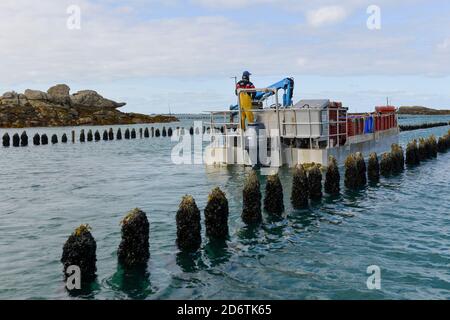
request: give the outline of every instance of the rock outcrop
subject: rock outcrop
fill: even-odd
[[[123,107],[126,103],[120,103],[104,98],[94,90],[83,90],[70,95],[70,88],[66,85],[60,84],[49,88],[47,92],[28,89],[22,94],[14,92],[7,92],[0,96],[0,127],[9,128],[56,126],[99,125],[129,124],[146,123],[169,122],[178,121],[174,116],[152,116],[134,113],[125,113],[118,110],[118,108]]]

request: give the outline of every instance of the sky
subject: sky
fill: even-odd
[[[450,109],[450,0],[314,0],[102,0],[0,0],[0,91],[23,91],[28,88],[46,91],[48,87],[60,83],[69,84],[72,93],[85,89],[92,89],[113,100],[127,102],[122,111],[146,113],[184,113],[226,109],[235,102],[233,75],[240,77],[244,69],[252,72],[252,80],[257,87],[265,87],[286,77],[295,78],[294,99],[325,98],[342,102],[354,112],[370,111],[377,105],[385,104],[388,96],[392,105],[421,105],[441,109]]]

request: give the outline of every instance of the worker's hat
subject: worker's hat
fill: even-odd
[[[251,74],[249,71],[244,71],[243,74],[242,78],[243,76],[243,78],[247,78],[252,75]]]

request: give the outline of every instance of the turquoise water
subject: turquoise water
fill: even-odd
[[[78,297],[101,299],[119,298],[142,299],[440,299],[450,299],[450,153],[444,154],[398,176],[381,180],[379,184],[369,186],[359,192],[348,192],[343,188],[341,197],[333,198],[327,197],[307,210],[296,211],[290,206],[291,174],[287,167],[280,170],[285,196],[286,213],[283,219],[274,221],[267,218],[260,228],[248,230],[240,220],[243,181],[246,168],[207,168],[202,165],[173,165],[170,160],[170,152],[173,145],[167,137],[92,143],[0,149],[0,299],[71,299],[64,287],[60,258],[63,244],[75,227],[88,222],[97,241],[98,279],[92,290]],[[230,238],[225,247],[210,244],[204,236],[201,250],[194,257],[179,254],[175,244],[175,214],[182,196],[188,193],[194,196],[200,209],[204,209],[208,192],[217,185],[226,192],[230,206]],[[150,239],[151,256],[147,275],[124,276],[117,266],[116,250],[120,241],[120,221],[126,211],[138,206],[147,213],[151,224]],[[381,270],[381,290],[368,290],[366,268],[377,264]],[[402,133],[400,139],[403,144],[415,137],[444,134],[450,127],[444,127]],[[41,132],[70,132],[70,128],[36,129]],[[426,116],[412,121],[431,122]],[[262,177],[262,188],[266,180]]]

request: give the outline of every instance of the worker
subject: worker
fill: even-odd
[[[251,113],[252,107],[252,102],[257,92],[246,93],[248,92],[241,92],[239,96],[241,109],[241,128],[244,129],[245,127],[245,120],[247,119],[249,123],[254,123],[254,118],[252,111]],[[250,77],[251,73],[247,71],[243,71],[242,79],[236,85],[236,96],[238,93],[238,89],[254,89],[255,87],[251,81],[250,82]]]

